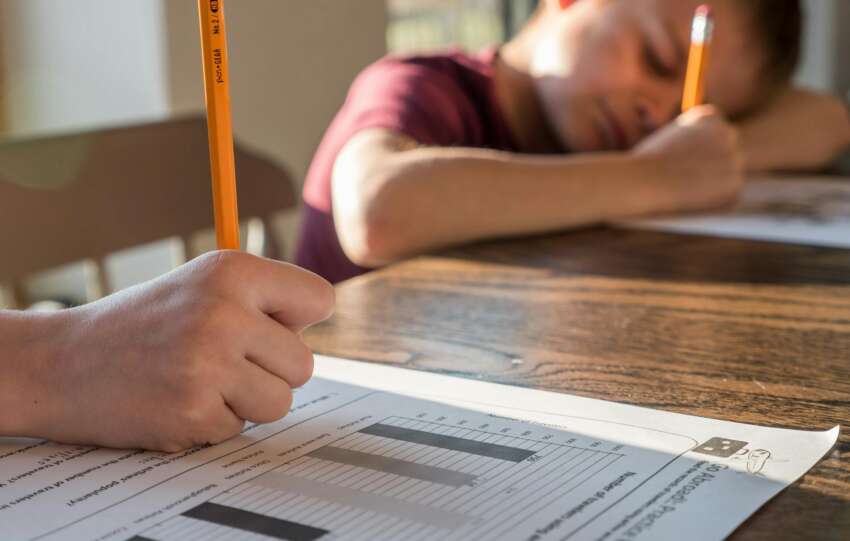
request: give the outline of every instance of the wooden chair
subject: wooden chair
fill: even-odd
[[[34,273],[78,261],[93,260],[101,264],[107,255],[124,249],[178,236],[188,245],[192,236],[213,226],[206,122],[203,118],[193,117],[158,123],[72,135],[10,142],[0,145],[0,284],[12,284],[18,306],[27,301],[21,285],[24,278]],[[279,165],[237,146],[236,160],[241,218],[261,218],[265,226],[265,255],[276,257],[280,249],[269,226],[272,216],[279,212],[297,207],[297,198],[291,178]]]
[[[830,172],[840,175],[850,177],[850,150],[842,155],[836,162],[831,169]]]

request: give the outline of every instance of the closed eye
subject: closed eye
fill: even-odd
[[[644,61],[648,69],[654,74],[665,79],[671,79],[677,76],[677,69],[664,63],[660,56],[649,43],[644,45],[643,51]]]

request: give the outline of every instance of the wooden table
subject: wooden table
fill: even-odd
[[[411,260],[339,285],[337,314],[328,322],[308,332],[308,342],[317,352],[515,385],[526,386],[683,413],[768,426],[813,429],[850,426],[850,251],[637,231],[597,229],[564,235],[484,244]],[[801,480],[764,507],[732,536],[741,540],[809,539],[850,540],[850,434],[845,429],[836,448]]]

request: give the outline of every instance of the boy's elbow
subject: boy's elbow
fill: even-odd
[[[403,257],[403,243],[402,233],[404,228],[384,212],[379,209],[370,209],[369,211],[358,213],[356,215],[338,219],[336,227],[339,240],[343,250],[348,259],[359,266],[369,268],[378,268],[394,262]]]
[[[409,206],[411,199],[406,191],[398,188],[403,171],[394,160],[396,152],[394,145],[402,144],[394,139],[388,142],[384,140],[388,135],[382,132],[365,132],[351,140],[341,152],[334,166],[332,185],[333,208],[336,233],[345,254],[352,262],[362,267],[377,268],[401,259],[410,253],[411,240],[406,233],[410,231]],[[388,151],[387,145],[393,146]]]

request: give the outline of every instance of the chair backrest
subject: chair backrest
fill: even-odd
[[[844,176],[850,176],[850,150],[847,150],[835,163],[830,170],[830,172]]]
[[[30,274],[86,259],[100,260],[114,252],[175,236],[184,239],[213,226],[206,122],[201,116],[158,123],[72,135],[10,142],[0,145],[0,283],[17,283]],[[262,218],[267,225],[275,213],[296,207],[297,198],[291,177],[279,165],[237,146],[236,158],[240,215],[244,218]]]

